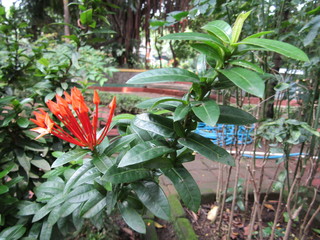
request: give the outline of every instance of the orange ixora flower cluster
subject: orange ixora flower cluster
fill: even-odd
[[[56,94],[56,102],[49,100],[46,104],[50,110],[64,125],[68,129],[70,133],[68,133],[50,118],[49,114],[42,109],[39,109],[39,112],[34,112],[36,119],[29,119],[34,123],[39,126],[30,130],[40,134],[36,139],[50,133],[58,137],[59,138],[69,142],[83,147],[87,147],[92,150],[103,141],[109,129],[116,106],[116,98],[114,97],[109,106],[110,110],[106,124],[100,135],[97,137],[98,118],[100,99],[98,93],[94,91],[93,103],[95,104],[95,111],[92,120],[90,120],[89,113],[89,109],[84,100],[84,98],[79,89],[75,87],[71,90],[71,96],[66,92],[64,92],[64,98]]]

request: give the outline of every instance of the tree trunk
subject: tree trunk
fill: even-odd
[[[64,23],[69,24],[70,24],[70,15],[68,5],[68,0],[63,0],[64,16]],[[70,29],[69,25],[64,25],[64,34],[67,36],[71,35],[70,34]]]

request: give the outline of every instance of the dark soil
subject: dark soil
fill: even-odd
[[[207,204],[203,204],[197,214],[195,214],[186,209],[187,217],[192,224],[195,232],[198,236],[200,240],[222,240],[227,239],[227,234],[229,226],[230,212],[230,206],[227,205],[222,217],[220,228],[220,231],[218,228],[220,216],[217,217],[214,223],[207,219],[208,213],[213,205]],[[249,231],[249,225],[250,213],[245,213],[238,211],[236,211],[233,218],[231,230],[231,239],[236,240],[243,240],[247,239]],[[274,218],[274,213],[273,208],[276,208],[272,204],[268,204],[268,206],[264,208],[262,215],[262,225],[263,229],[269,228],[268,223],[273,222]],[[282,239],[281,235],[284,235],[285,229],[286,224],[282,225],[281,226],[281,222],[277,227],[277,235],[275,239],[280,240]],[[258,224],[254,224],[254,232],[253,239],[259,239],[259,228]],[[319,240],[320,238],[319,236],[312,232],[311,231],[307,239],[310,240]],[[296,235],[294,225],[292,229],[294,235],[298,237],[298,232]],[[271,236],[267,236],[262,239],[267,240]]]
[[[156,219],[155,221],[164,227],[156,227],[157,237],[158,235],[159,240],[177,240],[177,238],[174,230],[173,225],[172,223],[169,223],[161,219]]]

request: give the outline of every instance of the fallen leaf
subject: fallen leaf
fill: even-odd
[[[160,229],[161,228],[165,228],[165,226],[158,223],[159,222],[154,222],[154,225],[155,227]]]
[[[133,235],[133,231],[131,229],[124,227],[121,229],[128,234],[131,235]]]
[[[264,204],[264,208],[265,207],[270,210],[275,211],[275,210],[273,206],[274,205],[268,204]]]
[[[213,205],[210,211],[209,211],[207,215],[207,219],[209,220],[213,223],[214,223],[219,213],[219,207],[214,205],[214,207]]]

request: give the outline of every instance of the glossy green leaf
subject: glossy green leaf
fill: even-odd
[[[53,226],[48,223],[47,221],[44,221],[42,225],[41,231],[40,235],[39,240],[47,240],[51,238],[52,230]]]
[[[90,218],[95,216],[103,210],[106,206],[107,202],[105,197],[101,197],[103,198],[96,198],[90,201],[88,203],[90,202],[90,208],[86,208],[86,210],[85,212],[82,208],[81,212],[81,215],[85,218]]]
[[[18,213],[16,214],[19,216],[27,216],[34,215],[41,207],[42,206],[38,203],[34,202],[28,202],[25,204],[23,206],[21,202],[18,207],[19,209]]]
[[[93,10],[91,9],[89,9],[85,11],[80,14],[80,19],[81,23],[85,25],[86,24],[90,24],[92,21],[92,16]]]
[[[91,164],[84,164],[78,169],[77,170],[71,177],[67,182],[64,189],[64,193],[67,193],[78,180],[83,175],[93,167]]]
[[[79,206],[83,203],[76,203],[64,202],[61,207],[60,210],[61,218],[63,218],[69,215],[75,211],[75,210],[79,208]]]
[[[192,32],[184,32],[182,33],[177,33],[169,34],[160,38],[162,40],[187,40],[196,41],[207,42],[205,41],[211,42],[216,44],[220,47],[224,48],[224,46],[221,41],[217,38],[211,35],[202,33]]]
[[[51,181],[47,181],[38,186],[35,190],[36,195],[39,197],[38,195],[42,194],[43,193],[48,193],[52,195],[55,195],[59,193],[64,189],[65,185],[64,183],[57,180],[57,176],[56,178],[51,179]]]
[[[72,203],[79,203],[87,201],[89,199],[95,197],[93,196],[97,196],[98,191],[95,189],[94,189],[92,185],[84,185],[80,186],[71,191],[68,195],[68,201]]]
[[[110,156],[115,153],[120,151],[129,144],[137,137],[136,134],[131,134],[122,137],[112,142],[104,151],[105,155]]]
[[[262,36],[267,34],[274,33],[274,31],[262,31],[264,32],[260,32],[249,36],[244,39],[245,41],[245,39],[254,38],[258,38]]]
[[[220,20],[217,20],[210,22],[201,28],[208,31],[213,34],[224,42],[226,43],[230,43],[232,34],[232,29],[230,25],[224,21]]]
[[[216,124],[220,114],[220,110],[217,104],[214,100],[209,99],[209,100],[202,101],[200,106],[196,106],[192,107],[192,110],[199,119],[205,123],[211,126],[215,126],[215,124]]]
[[[148,169],[154,169],[165,168],[169,168],[173,167],[173,164],[171,159],[167,158],[156,158],[149,161],[143,163],[143,166]]]
[[[59,220],[60,216],[60,208],[61,207],[57,206],[55,208],[51,210],[50,214],[48,216],[47,222],[52,226]]]
[[[196,152],[211,160],[223,163],[232,166],[236,165],[235,164],[233,157],[224,149],[214,144],[208,139],[199,135],[194,133],[190,133],[188,137],[184,138],[180,138],[178,141],[180,144],[191,149]]]
[[[181,199],[188,208],[195,212],[197,212],[199,208],[201,201],[201,194],[197,184],[188,171],[181,165],[181,166],[173,168],[167,169],[161,169],[165,176],[169,178],[172,182],[178,193]]]
[[[160,69],[156,69],[147,71],[136,75],[127,81],[127,84],[146,84],[164,82],[199,82],[199,79],[197,75],[189,71],[184,69],[174,68],[164,68]]]
[[[15,166],[14,162],[10,162],[12,163],[8,164],[4,170],[0,172],[0,179],[7,175]]]
[[[130,129],[131,133],[135,133],[137,137],[136,140],[140,142],[150,141],[153,140],[153,137],[151,132],[141,129],[132,124],[130,127]]]
[[[31,168],[30,159],[28,158],[23,150],[19,148],[15,148],[14,151],[19,163],[23,168],[27,174],[28,175],[29,173]]]
[[[120,212],[124,220],[128,225],[130,227],[134,230],[140,233],[145,234],[146,232],[146,227],[144,222],[140,214],[134,209],[129,207],[128,203],[126,202],[120,202],[117,204]]]
[[[82,174],[82,176],[74,183],[72,187],[75,188],[85,183],[88,184],[93,184],[96,179],[101,175],[100,171],[96,168],[95,167],[90,169],[89,170]]]
[[[134,125],[144,130],[149,131],[162,136],[165,137],[172,137],[175,135],[173,129],[173,122],[172,120],[165,117],[160,116],[152,114],[144,113],[142,114],[137,115],[136,119],[133,121]]]
[[[48,205],[44,205],[43,207],[39,209],[33,217],[32,222],[36,222],[40,220],[50,213],[51,210],[49,206]]]
[[[245,91],[258,97],[263,98],[264,94],[265,85],[263,81],[260,77],[259,75],[252,71],[246,69],[235,67],[233,68],[223,70],[219,70],[219,72],[229,79],[231,81],[240,88]]]
[[[276,52],[287,57],[298,60],[303,61],[309,61],[308,57],[303,51],[296,47],[290,44],[282,42],[275,40],[256,38],[248,38],[243,40],[238,44],[245,44],[252,45],[264,48],[265,50],[270,51]]]
[[[166,146],[163,146],[160,142],[156,141],[152,141],[148,142],[144,142],[137,145],[130,149],[122,158],[118,166],[119,167],[123,167],[140,163],[159,157],[163,155],[174,151],[174,149],[172,149]]]
[[[160,99],[151,106],[151,110],[152,109],[156,107],[162,103],[171,102],[178,102],[178,104],[183,103],[185,103],[185,101],[181,100],[182,99],[164,97],[165,98]]]
[[[178,106],[175,110],[173,115],[173,119],[174,121],[178,121],[184,119],[187,115],[191,109],[192,108],[188,105],[186,105],[182,104]]]
[[[45,171],[50,171],[51,169],[51,168],[49,164],[46,160],[42,159],[38,160],[33,160],[32,159],[31,164]]]
[[[226,124],[242,125],[251,124],[257,122],[257,119],[250,114],[240,109],[230,106],[219,105],[220,111],[220,115],[217,123]]]
[[[222,62],[224,60],[221,57],[220,53],[215,49],[208,45],[203,43],[194,43],[196,44],[191,44],[191,47],[198,51],[199,52],[218,61]]]
[[[233,65],[243,67],[259,73],[263,74],[264,72],[260,67],[255,64],[252,63],[244,60],[236,60],[228,62]]]
[[[150,171],[144,168],[119,168],[116,166],[112,166],[107,172],[102,178],[102,179],[110,182],[115,184],[124,183],[134,182],[135,181],[149,177],[150,177]]]
[[[55,168],[63,165],[72,161],[77,161],[82,160],[83,157],[90,152],[89,150],[79,149],[75,149],[63,154],[63,155],[56,159],[52,165],[52,168]]]
[[[95,155],[93,159],[92,158],[92,162],[97,169],[102,173],[104,174],[114,163],[108,156],[104,154],[99,154],[101,155]]]
[[[17,125],[18,123],[19,127],[23,128],[27,128],[29,126],[30,122],[27,118],[20,118],[17,120]]]
[[[232,28],[232,31],[231,44],[235,43],[239,40],[240,34],[241,34],[244,22],[250,14],[252,12],[250,11],[246,12],[243,12],[239,14]]]
[[[156,216],[163,219],[168,220],[169,220],[170,216],[170,206],[165,194],[159,185],[153,182],[137,182],[139,183],[135,183],[131,184],[131,186],[134,191],[137,195],[140,201]]]
[[[69,167],[59,167],[57,168],[52,170],[45,173],[42,177],[43,178],[49,178],[62,175],[68,168],[69,170]]]
[[[155,105],[157,102],[161,101],[161,103],[157,104],[157,107],[160,108],[166,109],[172,111],[178,106],[182,105],[181,104],[179,101],[182,101],[181,100],[177,98],[167,97],[162,97],[158,98],[152,98],[144,101],[137,104],[136,107],[143,109],[148,109]],[[176,100],[180,100],[178,101]],[[166,100],[168,101],[165,101]]]
[[[0,233],[0,239],[8,240],[12,240],[19,239],[23,236],[26,231],[26,228],[21,224],[19,224],[17,225],[3,229]]]

